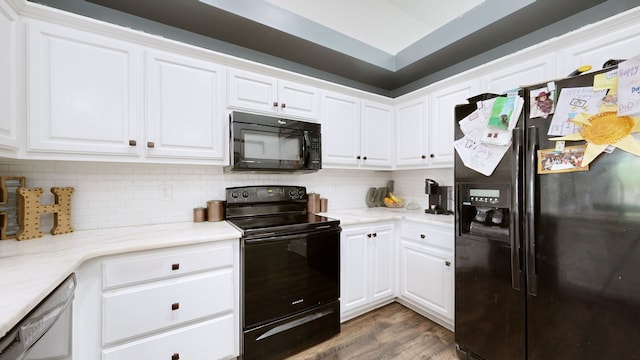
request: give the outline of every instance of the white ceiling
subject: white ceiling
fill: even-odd
[[[396,55],[402,50],[449,22],[461,16],[471,9],[485,2],[485,0],[455,0],[451,1],[431,0],[324,0],[320,1],[280,0],[265,0],[266,2],[329,28],[381,50],[392,55]]]

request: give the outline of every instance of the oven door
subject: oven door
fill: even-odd
[[[311,308],[338,300],[340,293],[340,228],[335,229],[249,240],[245,239],[243,243],[242,259],[243,265],[243,289],[244,295],[243,328],[246,330],[277,319],[307,310]]]

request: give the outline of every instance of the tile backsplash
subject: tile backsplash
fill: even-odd
[[[426,209],[428,200],[425,194],[425,178],[430,178],[436,181],[442,186],[454,186],[454,176],[452,168],[448,168],[444,169],[412,170],[405,170],[395,171],[391,174],[394,181],[395,192],[405,198],[405,201],[409,202],[413,201],[422,207]]]
[[[0,162],[0,176],[25,176],[27,187],[42,187],[46,193],[42,197],[42,204],[51,204],[55,200],[49,190],[52,187],[75,187],[72,197],[72,224],[76,230],[82,230],[192,221],[194,207],[206,206],[206,200],[223,199],[225,187],[251,185],[291,185],[306,186],[308,192],[315,192],[329,199],[329,210],[338,210],[365,206],[365,196],[368,188],[384,186],[394,173],[387,171],[338,170],[325,169],[313,174],[288,175],[284,174],[224,174],[221,167],[192,165],[136,164],[61,161],[38,161],[8,160]],[[53,214],[44,214],[41,219],[43,231],[48,232],[53,224]]]

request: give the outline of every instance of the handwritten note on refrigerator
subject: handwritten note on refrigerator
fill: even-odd
[[[509,96],[490,99],[478,102],[476,110],[458,122],[465,137],[454,141],[454,147],[465,166],[486,176],[490,176],[510,148],[512,130],[517,124],[524,101],[518,96]],[[502,115],[507,115],[504,119]]]
[[[631,115],[640,115],[640,56],[638,56],[620,63],[618,66],[618,116]]]
[[[600,106],[608,90],[602,90],[594,91],[593,87],[579,87],[575,88],[562,88],[556,105],[556,109],[549,128],[548,135],[562,136],[575,133],[579,130],[579,125],[575,124],[571,121],[575,116],[581,113],[588,113],[593,114],[597,113]]]

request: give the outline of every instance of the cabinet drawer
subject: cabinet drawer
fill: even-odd
[[[144,254],[132,255],[117,259],[108,260],[103,263],[103,288],[107,289],[125,285],[166,278],[197,272],[233,266],[234,262],[234,253],[233,244],[227,244],[196,246],[180,250],[160,250],[156,252],[145,252]]]
[[[103,360],[159,359],[164,359],[168,360],[173,358],[186,359],[212,359],[231,358],[238,355],[236,349],[234,337],[235,328],[233,315],[227,315],[222,317],[202,322],[197,324],[125,344],[111,349],[103,350]]]
[[[110,292],[103,294],[103,345],[124,339],[177,325],[198,319],[234,310],[234,285],[233,270],[229,268],[207,273],[194,275]]]
[[[401,229],[401,234],[402,238],[426,245],[434,246],[453,251],[454,241],[453,231],[450,232],[425,225],[421,226],[410,224],[402,224]]]

